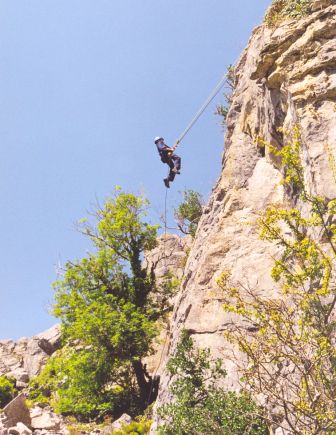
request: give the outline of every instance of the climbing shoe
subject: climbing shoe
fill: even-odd
[[[169,181],[166,177],[163,181],[165,185],[166,188],[170,188]]]

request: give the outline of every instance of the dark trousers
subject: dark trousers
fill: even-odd
[[[173,154],[169,157],[167,156],[162,157],[161,160],[164,163],[168,164],[170,171],[168,177],[168,179],[171,183],[174,179],[176,174],[171,170],[175,168],[176,169],[179,171],[181,168],[181,158],[175,154]]]

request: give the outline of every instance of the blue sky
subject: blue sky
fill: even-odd
[[[152,139],[162,134],[171,145],[178,137],[230,64],[235,62],[246,45],[252,29],[260,23],[270,0],[0,0],[0,143],[1,147],[0,172],[1,241],[0,262],[1,283],[0,338],[15,338],[34,335],[57,322],[47,313],[53,298],[51,283],[55,278],[55,268],[58,263],[82,257],[91,246],[74,228],[75,222],[86,215],[98,197],[101,202],[116,184],[135,192],[144,191],[152,204],[152,220],[158,220],[163,211],[165,189],[162,182],[166,170],[159,160]],[[184,188],[192,188],[207,197],[219,174],[224,140],[219,118],[213,115],[216,105],[224,100],[220,93],[178,149],[178,154],[182,157],[183,171],[170,190],[168,199],[170,210],[176,205]]]

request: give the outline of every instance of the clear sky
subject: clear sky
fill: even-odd
[[[164,136],[168,144],[173,144],[230,64],[235,62],[246,45],[252,29],[260,23],[270,0],[0,0],[0,145],[2,149],[0,163],[0,273],[1,279],[0,338],[15,338],[37,334],[57,322],[47,313],[53,298],[51,283],[55,278],[55,265],[84,256],[91,244],[74,230],[74,223],[86,215],[97,198],[102,201],[116,184],[135,192],[144,191],[153,206],[152,220],[158,220],[163,211],[165,190],[162,180],[167,171],[156,153],[153,138],[158,135]],[[170,210],[177,204],[180,190],[191,187],[207,197],[219,174],[223,140],[220,118],[213,115],[216,105],[224,100],[220,93],[177,151],[182,158],[183,170],[170,190],[168,199]]]

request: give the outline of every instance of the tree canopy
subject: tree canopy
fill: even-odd
[[[144,259],[144,252],[153,249],[156,245],[158,225],[152,225],[147,220],[148,201],[143,197],[117,190],[114,195],[107,200],[103,207],[98,207],[93,215],[94,223],[86,219],[80,221],[79,228],[82,233],[91,239],[93,246],[92,252],[80,260],[67,262],[58,280],[54,283],[55,293],[54,315],[61,320],[65,347],[56,356],[49,361],[45,370],[34,382],[35,387],[31,397],[39,397],[45,391],[60,412],[94,416],[107,412],[117,413],[120,405],[116,407],[116,402],[123,403],[128,412],[142,410],[155,398],[154,383],[141,360],[151,352],[153,339],[158,333],[158,320],[167,307],[164,304],[165,298],[156,298],[156,294],[162,291],[156,284],[154,273],[155,264],[148,268]]]

